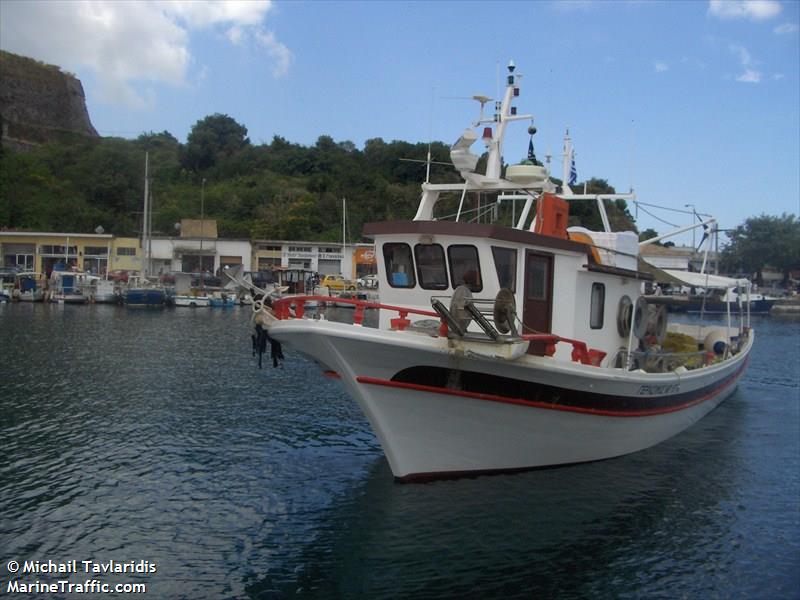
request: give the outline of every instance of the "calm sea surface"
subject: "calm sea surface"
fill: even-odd
[[[284,368],[259,370],[249,352],[249,309],[176,309],[153,313],[115,307],[7,304],[0,306],[0,592],[5,596],[9,581],[86,581],[87,575],[8,574],[8,561],[149,561],[158,571],[145,575],[94,575],[103,582],[144,582],[149,588],[144,598],[585,598],[799,598],[800,587],[800,321],[763,318],[754,322],[758,338],[748,370],[735,395],[690,430],[652,449],[615,460],[521,474],[404,485],[395,482],[367,422],[336,381],[324,378],[313,364],[287,348]],[[78,594],[31,595],[27,597],[74,598]]]

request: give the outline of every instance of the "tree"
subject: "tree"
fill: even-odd
[[[187,138],[186,153],[187,166],[198,172],[206,170],[217,164],[220,160],[234,155],[250,145],[246,127],[240,124],[228,115],[217,113],[196,122]]]
[[[602,219],[595,200],[579,200],[570,202],[570,212],[569,225],[580,225],[591,230],[602,231],[603,227]],[[627,207],[626,200],[616,200],[610,201],[606,200],[604,203],[612,231],[636,231],[635,222]],[[585,182],[586,194],[616,194],[615,189],[604,179],[594,177]],[[583,193],[584,184],[580,183],[572,187],[576,193]]]
[[[729,272],[756,273],[756,283],[763,285],[762,271],[767,265],[782,271],[784,283],[788,282],[790,271],[800,268],[800,224],[795,215],[783,213],[780,217],[762,214],[761,216],[748,218],[745,223],[726,233],[731,241],[722,252],[722,267]]]
[[[639,233],[639,240],[640,242],[657,237],[659,235],[657,231],[651,228],[649,228]],[[660,245],[660,242],[655,242],[656,245]]]

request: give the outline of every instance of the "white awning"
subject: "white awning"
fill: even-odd
[[[676,279],[689,286],[718,289],[729,289],[741,286],[745,288],[750,286],[749,280],[742,278],[737,279],[715,275],[692,272],[664,269],[663,271],[672,278]]]

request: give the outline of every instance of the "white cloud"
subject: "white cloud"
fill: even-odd
[[[119,103],[138,109],[153,108],[157,96],[151,87],[144,87],[149,82],[179,86],[186,85],[190,67],[196,66],[200,77],[207,71],[205,65],[195,65],[190,50],[190,36],[199,29],[222,28],[225,39],[238,46],[253,41],[264,47],[274,62],[273,73],[277,77],[286,74],[291,61],[291,53],[287,47],[276,40],[273,32],[264,33],[260,26],[272,5],[269,0],[233,1],[122,2],[103,0],[56,1],[0,2],[0,44],[4,49],[61,66],[70,71],[88,70],[97,83],[101,100],[112,104]]]
[[[655,61],[653,64],[654,68],[657,73],[665,72],[669,70],[669,64],[663,61]]]
[[[784,79],[784,77],[785,77],[783,73],[776,73],[772,75],[772,79],[775,81],[778,81]]]
[[[766,20],[776,17],[782,10],[781,4],[775,0],[710,0],[707,14],[710,16],[723,19],[733,19]]]
[[[255,36],[256,40],[266,49],[268,54],[275,60],[271,70],[275,77],[281,77],[287,73],[292,59],[292,55],[288,48],[283,44],[276,40],[273,32],[269,31],[256,31]]]
[[[752,83],[760,83],[761,79],[761,72],[751,69],[745,69],[744,73],[741,74],[735,77],[735,80],[739,82]]]
[[[788,22],[778,26],[773,29],[774,33],[779,34],[788,34],[798,32],[800,28],[797,23],[788,23]]]
[[[744,72],[734,78],[737,81],[747,83],[760,83],[762,78],[762,73],[755,68],[758,63],[746,48],[740,45],[732,44],[730,49],[738,58]]]

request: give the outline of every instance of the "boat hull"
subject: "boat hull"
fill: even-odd
[[[124,298],[125,304],[130,307],[148,307],[159,308],[164,306],[165,298],[165,294],[164,290],[156,288],[133,288],[126,291]]]
[[[471,473],[509,471],[606,459],[642,450],[682,432],[720,404],[734,390],[744,368],[753,337],[737,356],[718,365],[684,373],[649,374],[560,362],[548,357],[524,356],[510,361],[477,354],[474,345],[406,333],[382,331],[327,322],[295,319],[273,323],[269,335],[311,356],[327,370],[335,371],[370,421],[396,478],[406,480]]]
[[[194,296],[176,295],[173,299],[174,306],[179,307],[188,307],[192,308],[209,307],[211,304],[210,298],[205,296]]]
[[[729,303],[717,301],[707,301],[704,306],[701,298],[692,298],[688,302],[680,304],[668,304],[668,309],[672,312],[700,313],[709,314],[728,314],[729,310],[731,315],[738,315],[740,311],[740,306],[736,303]],[[768,299],[750,300],[750,314],[755,315],[769,315],[774,304],[774,300]]]

